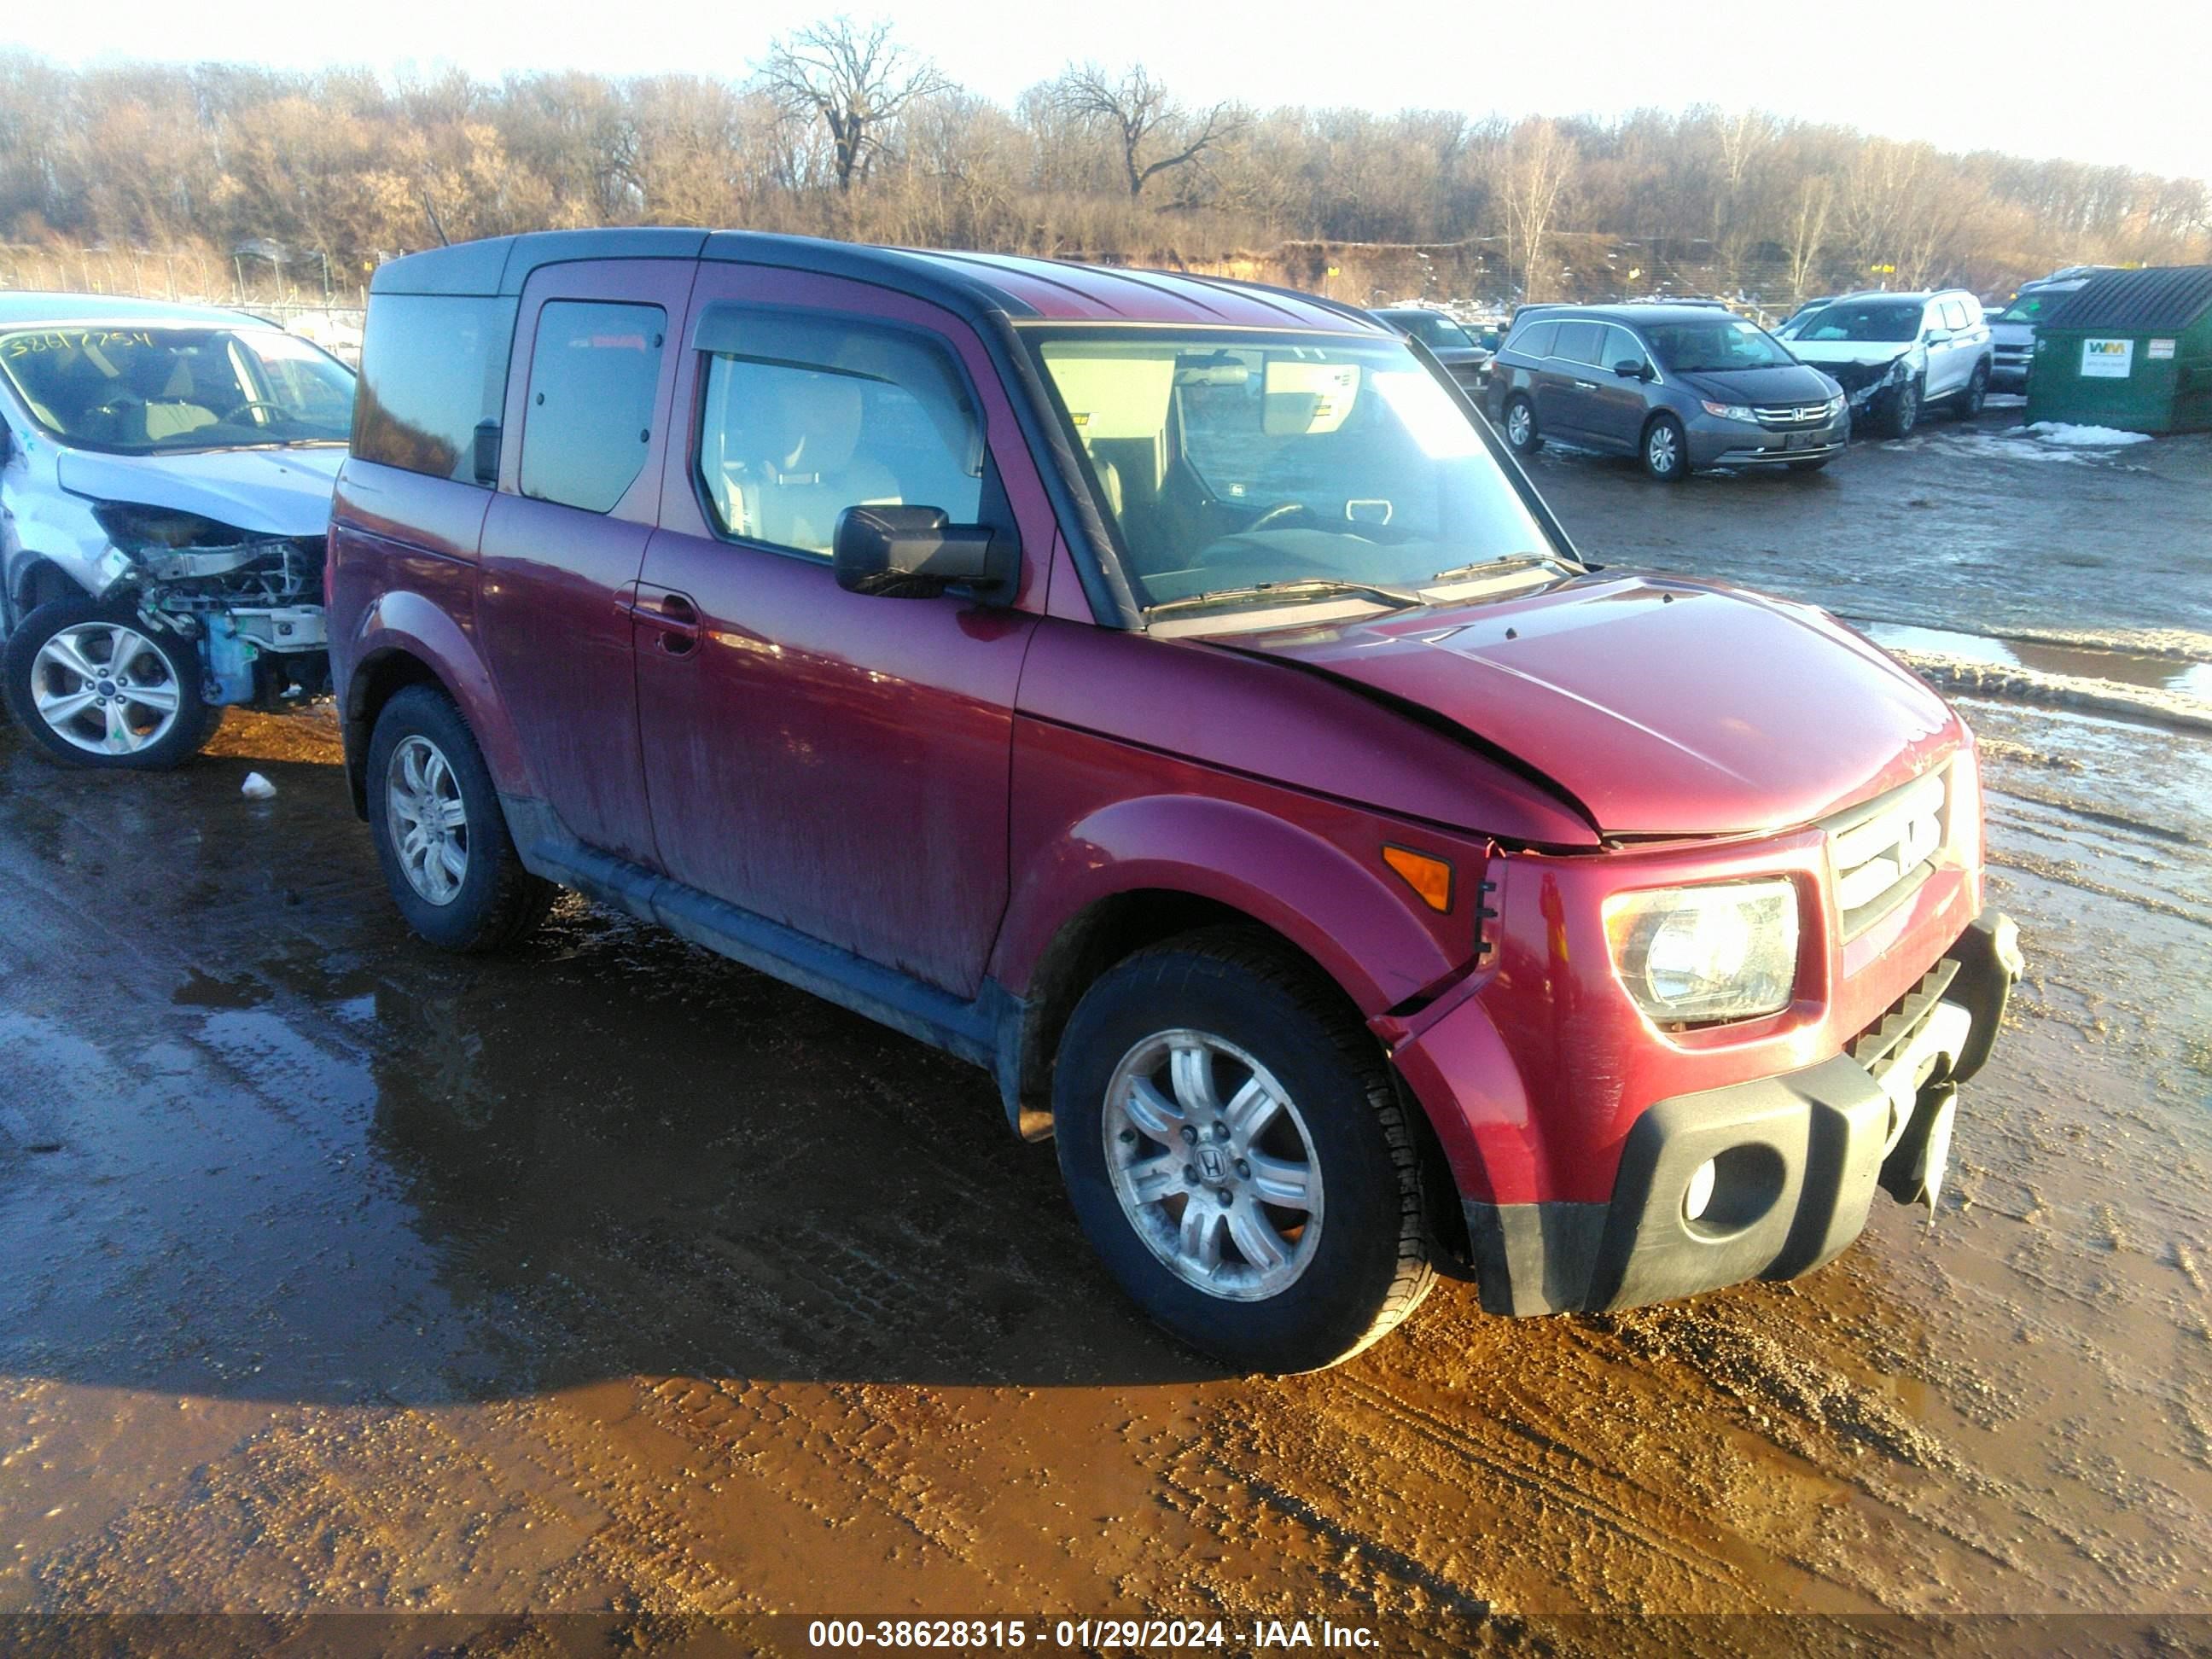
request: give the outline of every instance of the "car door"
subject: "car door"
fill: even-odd
[[[503,428],[500,489],[486,517],[481,544],[477,612],[483,648],[545,802],[580,840],[635,862],[652,864],[654,854],[639,744],[631,609],[656,509],[677,356],[669,342],[682,317],[696,264],[689,261],[627,260],[544,266],[532,276],[521,300]]]
[[[1547,433],[1569,439],[1587,440],[1595,415],[1595,361],[1602,347],[1605,325],[1594,319],[1562,319],[1535,396],[1540,427]]]
[[[1947,319],[1942,301],[1930,301],[1924,309],[1923,329],[1927,363],[1925,376],[1927,398],[1933,399],[1949,394],[1963,384],[1965,376],[1958,371],[1963,348]]]
[[[1598,362],[1592,366],[1589,379],[1593,389],[1584,394],[1589,412],[1588,436],[1607,447],[1632,453],[1638,444],[1649,404],[1648,382],[1641,378],[1620,374],[1618,367],[1624,362],[1650,363],[1650,356],[1641,339],[1629,330],[1618,325],[1606,325]]]
[[[690,439],[664,481],[660,528],[646,550],[640,608],[673,607],[656,638],[640,637],[638,680],[644,763],[657,845],[668,873],[719,900],[964,997],[976,994],[1007,896],[1007,831],[1013,704],[1054,532],[1050,510],[987,352],[963,322],[926,303],[841,278],[707,260],[700,267],[676,393]],[[867,501],[939,507],[955,522],[989,522],[1025,548],[1022,586],[993,604],[953,594],[921,599],[861,596],[836,586],[829,550],[839,512]]]

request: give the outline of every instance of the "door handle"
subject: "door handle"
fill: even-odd
[[[617,610],[655,631],[662,651],[671,655],[686,655],[696,647],[703,629],[696,603],[685,594],[671,590],[656,590],[648,596],[646,585],[639,584],[636,599],[618,603]]]
[[[1589,391],[1595,391],[1598,389],[1596,383],[1577,380],[1573,383],[1576,389]]]

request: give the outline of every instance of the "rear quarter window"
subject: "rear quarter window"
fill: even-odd
[[[601,514],[622,500],[642,468],[648,449],[665,337],[666,314],[658,305],[554,301],[542,306],[536,330],[525,417],[519,484],[522,495]]]
[[[481,422],[498,422],[501,416],[516,307],[514,298],[377,294],[369,299],[352,439],[352,452],[359,459],[464,483],[477,483],[474,463],[475,433]]]
[[[1514,334],[1507,343],[1506,349],[1520,355],[1539,359],[1549,356],[1552,353],[1559,326],[1557,321],[1540,321],[1529,324]]]

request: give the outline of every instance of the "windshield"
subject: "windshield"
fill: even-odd
[[[1642,324],[1643,333],[1665,370],[1686,374],[1760,368],[1791,365],[1796,361],[1785,349],[1754,324],[1737,319],[1717,319],[1711,322]]]
[[[1090,467],[1097,501],[1118,531],[1129,582],[1146,607],[1267,584],[1352,582],[1414,589],[1461,567],[1523,556],[1559,554],[1488,452],[1472,419],[1432,374],[1395,338],[1116,328],[1033,335],[1039,356]]]
[[[1472,348],[1477,343],[1456,321],[1441,313],[1417,310],[1383,313],[1389,320],[1430,347]]]
[[[2071,294],[2075,289],[2071,287],[2063,290],[2042,290],[2018,295],[1996,319],[2001,322],[2031,323],[2037,321],[2044,310],[2050,308],[2051,303]]]
[[[302,443],[346,443],[350,433],[355,377],[343,366],[304,340],[276,330],[157,327],[67,327],[22,330],[0,335],[0,368],[42,428],[71,446],[134,454]]]
[[[1791,337],[1808,342],[1835,341],[1909,343],[1917,338],[1923,311],[1918,302],[1834,303],[1792,322]]]

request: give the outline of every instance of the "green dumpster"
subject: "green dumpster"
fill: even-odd
[[[2027,387],[2027,420],[2103,426],[2152,434],[2212,429],[2212,264],[2112,271],[2093,279],[2039,324]]]

